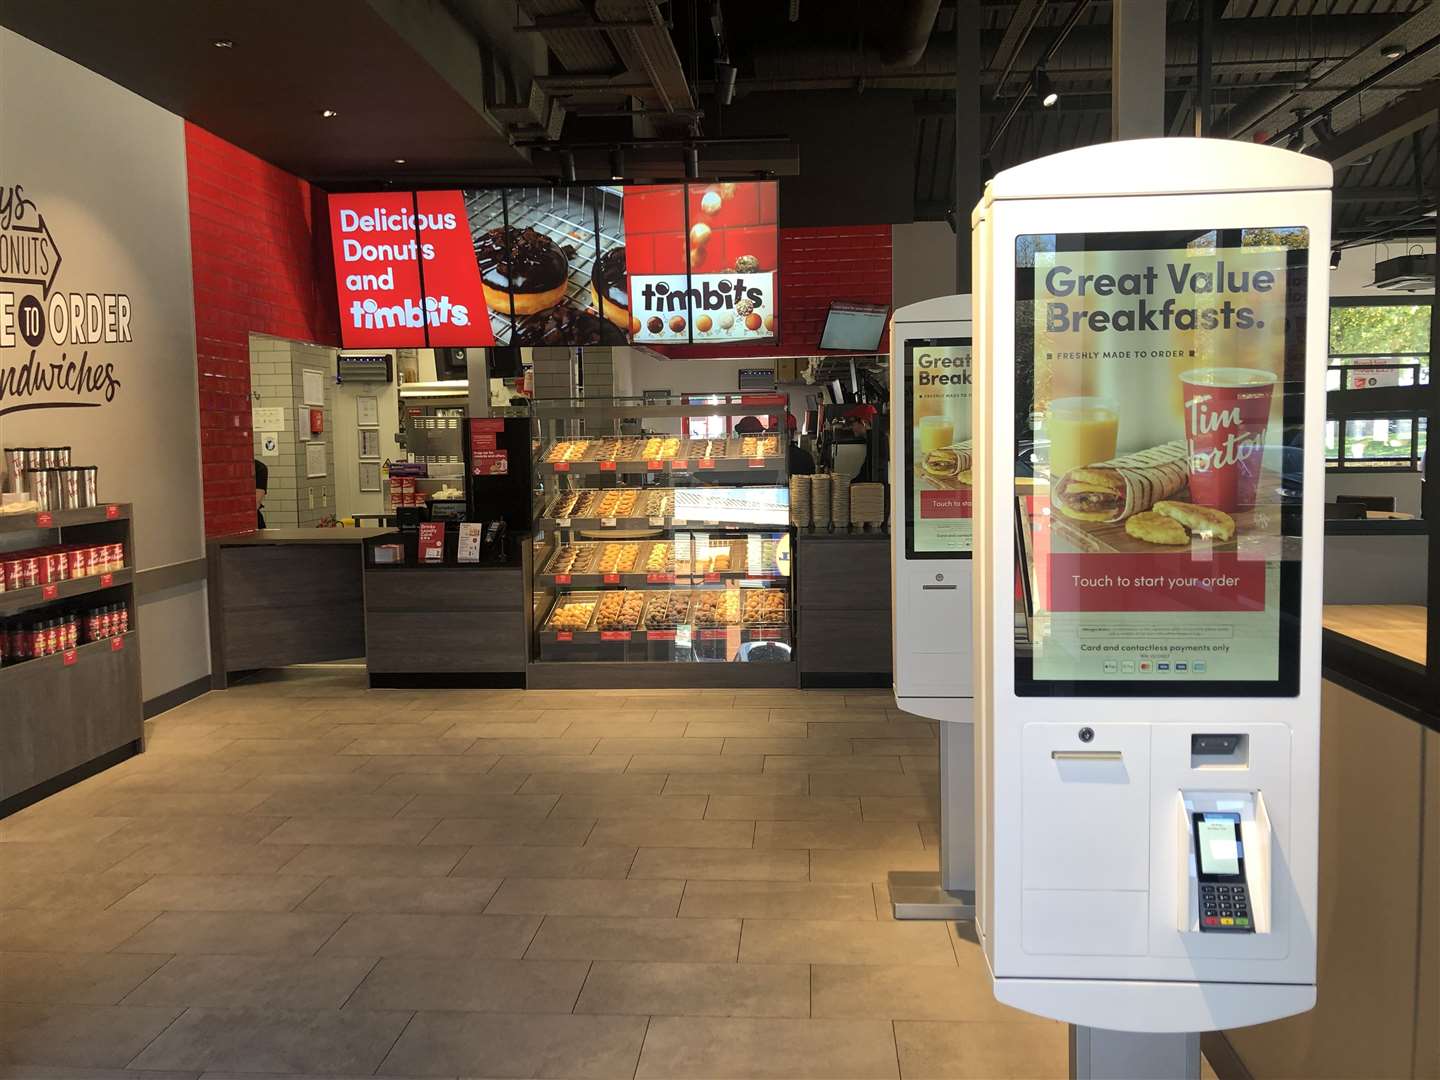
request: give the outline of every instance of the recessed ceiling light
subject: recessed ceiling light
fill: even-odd
[[[402,165],[406,163],[407,159],[402,157],[398,157],[393,159],[393,163],[398,165]]]
[[[1047,73],[1043,68],[1036,73],[1035,82],[1035,89],[1043,108],[1052,108],[1058,103],[1060,95]]]
[[[338,114],[337,110],[328,108],[321,110],[320,115],[323,118],[335,118]]]
[[[1387,43],[1380,46],[1380,52],[1383,57],[1387,59],[1394,60],[1399,58],[1405,54],[1406,48],[1403,44],[1397,43]]]
[[[233,39],[225,38],[216,38],[211,42],[214,47],[221,49],[230,49],[234,47],[234,43]]]

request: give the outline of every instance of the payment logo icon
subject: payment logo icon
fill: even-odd
[[[1149,673],[1152,669],[1152,665],[1150,661],[1146,660],[1139,661],[1139,671]]]
[[[1122,673],[1131,674],[1136,672],[1136,665],[1134,661],[1124,661],[1121,665]]]
[[[1207,663],[1204,661],[1194,661],[1192,664],[1192,671],[1199,673],[1204,673],[1207,668]]]
[[[1170,670],[1170,664],[1167,662],[1157,662],[1157,670],[1162,671],[1166,671]]]
[[[1186,671],[1188,666],[1186,662],[1177,662],[1175,665],[1175,669],[1178,673],[1178,671]]]
[[[1116,661],[1104,661],[1104,673],[1117,673],[1118,669],[1118,665]]]

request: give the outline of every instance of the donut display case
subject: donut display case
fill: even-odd
[[[535,474],[540,486],[535,502],[533,573],[535,665],[734,663],[776,665],[776,675],[791,663],[794,640],[786,439],[782,436],[786,398],[772,394],[712,394],[640,399],[536,401]]]

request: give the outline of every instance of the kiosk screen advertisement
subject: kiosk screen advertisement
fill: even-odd
[[[906,556],[911,559],[941,559],[970,558],[972,549],[973,519],[971,415],[972,399],[972,341],[968,338],[908,340],[905,351],[906,414],[911,422],[905,462]]]
[[[763,342],[778,335],[778,189],[775,181],[700,185],[546,187],[331,195],[329,201],[342,337],[344,348],[439,346],[613,346],[633,341],[654,344]]]
[[[1298,689],[1298,611],[1307,229],[1274,227],[1170,233],[1063,234],[1019,236],[1016,253],[1017,501],[1031,615],[1027,645],[1017,647],[1016,691],[1020,695],[1127,694],[1294,695]]]

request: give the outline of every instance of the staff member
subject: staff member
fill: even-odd
[[[793,415],[787,412],[786,421],[788,444],[788,475],[813,475],[816,470],[815,462],[813,456],[799,444],[796,421]]]
[[[263,502],[268,490],[268,468],[258,457],[254,460],[255,472],[255,487],[257,522],[257,528],[265,529],[266,525],[263,513]]]

